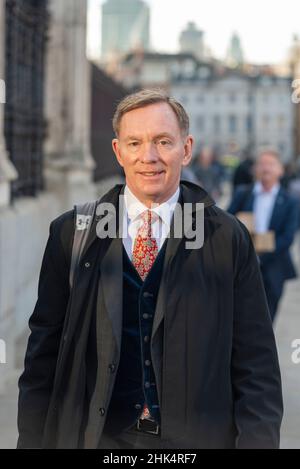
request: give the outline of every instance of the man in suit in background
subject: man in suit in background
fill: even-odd
[[[218,208],[208,194],[197,185],[180,180],[181,171],[191,160],[193,138],[189,133],[189,118],[181,104],[160,90],[144,90],[127,97],[119,104],[113,121],[116,138],[112,141],[115,154],[126,175],[126,185],[113,188],[99,202],[99,208],[104,202],[121,213],[119,229],[128,228],[129,236],[100,238],[97,227],[101,220],[93,220],[70,294],[69,284],[70,250],[74,233],[74,211],[67,212],[52,222],[40,277],[38,302],[30,320],[31,334],[26,355],[25,370],[20,380],[19,417],[19,447],[66,448],[259,448],[278,448],[282,409],[281,379],[274,336],[255,252],[248,232],[236,218]],[[181,236],[175,235],[174,220],[187,203],[193,216],[180,221],[186,228]],[[201,233],[204,224],[204,244],[188,246],[190,230]],[[198,225],[198,211],[203,214],[203,223]],[[126,196],[122,207],[120,195]]]
[[[245,186],[237,189],[234,195],[228,211],[233,214],[240,212],[252,212],[254,216],[254,224],[255,232],[261,234],[272,230],[275,235],[275,246],[273,252],[259,252],[260,265],[272,321],[274,321],[280,299],[282,295],[285,281],[296,277],[296,271],[289,250],[293,242],[298,226],[298,217],[299,211],[298,202],[284,190],[280,183],[283,173],[283,166],[280,160],[280,155],[272,149],[266,149],[260,153],[255,166],[256,183],[252,186]]]

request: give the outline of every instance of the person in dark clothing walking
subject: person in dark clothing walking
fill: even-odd
[[[266,149],[259,156],[255,167],[256,179],[256,184],[252,186],[241,187],[234,195],[228,211],[233,214],[244,211],[253,213],[256,233],[265,233],[273,230],[275,237],[275,246],[272,252],[259,252],[260,265],[272,321],[275,319],[280,299],[283,293],[285,281],[296,277],[296,271],[289,250],[293,242],[299,224],[298,220],[299,212],[298,201],[284,190],[279,181],[284,173],[278,152]]]
[[[251,155],[247,153],[243,156],[243,159],[236,169],[234,173],[232,182],[233,186],[233,194],[237,188],[243,186],[249,185],[253,183],[254,179],[254,164],[255,162]]]

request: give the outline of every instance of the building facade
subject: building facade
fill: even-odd
[[[270,146],[277,148],[282,156],[283,161],[289,161],[293,156],[293,127],[294,123],[293,108],[291,100],[291,79],[265,75],[250,76],[236,71],[228,70],[222,73],[217,73],[214,69],[204,65],[199,65],[194,77],[185,77],[183,73],[173,77],[171,88],[171,93],[186,107],[191,119],[191,132],[195,135],[197,148],[209,145],[223,154],[230,152],[239,153],[246,150],[251,150],[255,154],[261,147]]]
[[[109,185],[111,178],[115,179],[116,176],[123,177],[123,171],[117,161],[112,148],[112,139],[115,137],[112,126],[112,120],[117,104],[127,93],[124,87],[119,84],[94,64],[91,64],[91,80],[92,78],[91,90],[92,94],[91,98],[91,150],[95,163],[94,178],[95,182],[103,184],[105,179],[105,184]]]
[[[148,50],[150,45],[150,10],[147,4],[141,0],[107,0],[102,7],[102,56],[104,61],[110,60],[115,55],[124,54],[134,49]]]
[[[300,38],[295,35],[292,47],[290,53],[289,64],[290,72],[293,78],[293,93],[294,97],[293,102],[294,106],[295,122],[294,134],[295,140],[295,150],[296,158],[300,161]]]
[[[226,61],[226,63],[229,67],[234,68],[238,68],[243,66],[244,62],[244,53],[242,47],[240,38],[237,33],[233,33],[232,37],[231,37],[227,52]]]
[[[189,22],[186,28],[181,32],[179,41],[180,45],[180,51],[184,53],[192,53],[196,58],[200,60],[204,60],[205,56],[204,36],[204,32],[198,29],[194,22]]]
[[[119,63],[118,69],[115,73],[116,79],[127,88],[133,90],[143,88],[159,87],[169,89],[173,75],[183,72],[185,76],[190,77],[194,76],[198,62],[195,56],[190,53],[184,53],[172,54],[140,51],[127,54]]]

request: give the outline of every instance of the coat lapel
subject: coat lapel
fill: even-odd
[[[170,236],[167,243],[163,269],[154,318],[152,334],[152,342],[164,317],[165,309],[165,304],[167,289],[167,282],[169,269],[181,243],[188,241],[189,237],[185,237],[184,233],[189,234],[190,230],[194,227],[194,223],[196,219],[197,211],[202,210],[195,204],[199,203],[203,203],[205,208],[212,206],[216,203],[201,189],[197,186],[185,182],[181,187],[179,202],[181,209],[177,205],[175,209],[170,229]],[[185,203],[189,203],[193,204],[193,215],[188,224],[184,228],[184,221],[181,215]],[[174,237],[174,221],[177,217],[181,219],[182,237]],[[192,189],[197,188],[195,192],[190,190],[189,185]]]
[[[100,269],[101,273],[100,281],[102,282],[103,290],[104,302],[112,327],[113,333],[120,353],[121,347],[122,321],[123,287],[123,263],[122,240],[118,237],[112,240],[106,253],[101,263]]]
[[[107,221],[113,220],[116,227],[116,237],[110,240],[108,246],[100,265],[100,282],[102,283],[103,301],[109,317],[115,339],[119,352],[121,351],[122,317],[123,291],[123,259],[122,240],[120,236],[120,231],[121,227],[118,225],[119,215],[119,211],[123,212],[123,207],[119,208],[119,197],[124,191],[124,186],[118,186],[118,190],[114,193],[112,197],[103,198],[100,202],[110,202],[115,208],[107,214]],[[96,236],[102,238],[102,232],[108,228],[103,225],[102,230],[97,229]],[[100,222],[100,217],[97,217],[97,222]]]
[[[176,252],[180,243],[183,240],[178,239],[170,238],[167,243],[167,247],[166,249],[163,268],[159,290],[157,299],[155,312],[154,317],[152,333],[152,341],[162,321],[164,316],[165,304],[165,294],[167,290],[166,286],[168,275],[169,267],[170,263]]]
[[[93,220],[90,230],[82,255],[82,260],[87,256],[88,252],[93,243],[100,239],[105,242],[106,251],[100,262],[99,268],[101,273],[100,278],[103,288],[104,303],[111,322],[114,335],[120,350],[122,319],[122,303],[123,297],[122,290],[122,240],[119,236],[118,216],[119,210],[118,204],[119,202],[119,196],[124,190],[124,186],[118,185],[99,200],[98,206],[102,203],[111,204],[111,210],[104,214],[107,222],[112,221],[116,223],[117,232],[116,237],[109,240],[105,239],[104,232],[107,231],[107,224],[100,227],[99,223],[104,216],[96,215]]]
[[[246,195],[246,199],[244,205],[242,209],[242,211],[251,212],[253,211],[254,205],[255,195],[252,187],[251,189],[248,193],[248,195]]]
[[[97,206],[103,203],[109,203],[116,208],[108,214],[109,218],[113,217],[117,211],[118,203],[118,199],[120,194],[125,188],[121,185],[117,185],[110,191],[99,200]],[[88,251],[91,246],[100,236],[101,230],[98,232],[97,226],[99,221],[101,220],[102,216],[97,215],[97,209],[96,211],[96,215],[93,220],[87,240],[82,254],[82,259]]]

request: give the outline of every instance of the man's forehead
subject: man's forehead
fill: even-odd
[[[280,162],[276,156],[271,153],[264,153],[263,156],[262,154],[258,160],[258,164],[265,162],[267,162],[276,163],[276,164],[281,166],[282,163]]]
[[[172,108],[166,103],[156,103],[139,108],[131,110],[125,113],[122,117],[120,122],[121,126],[126,127],[131,125],[140,126],[142,129],[146,123],[154,127],[155,125],[159,126],[162,121],[166,121],[166,124],[173,125],[177,123],[177,118]]]
[[[127,138],[129,136],[141,137],[146,134],[157,135],[165,135],[169,134],[170,136],[176,134],[180,132],[180,128],[175,113],[173,119],[170,114],[168,115],[163,113],[149,113],[137,114],[133,115],[133,111],[131,111],[122,117],[120,124],[120,133]],[[171,108],[171,113],[173,112]]]

